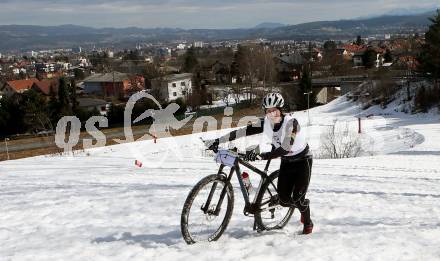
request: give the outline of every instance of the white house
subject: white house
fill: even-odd
[[[186,99],[188,95],[192,92],[192,73],[184,73],[180,74],[173,74],[158,78],[152,79],[151,82],[151,91],[158,91],[164,100],[171,101],[180,98]]]
[[[337,55],[345,57],[346,56],[350,55],[348,51],[344,48],[337,48],[336,51]]]
[[[204,44],[202,41],[196,41],[193,43],[193,47],[198,48],[203,48]]]
[[[79,58],[72,61],[74,62],[72,62],[74,66],[79,66],[85,68],[89,66],[89,63],[87,59],[82,57]]]
[[[14,75],[20,74],[21,73],[25,73],[26,75],[27,70],[24,68],[13,68],[12,72],[13,72]]]
[[[66,71],[71,69],[72,65],[70,63],[62,62],[57,62],[58,66],[61,67],[62,67],[62,69]]]
[[[384,63],[384,58],[381,54],[377,53],[376,57],[376,61],[375,62],[376,68],[381,67]]]

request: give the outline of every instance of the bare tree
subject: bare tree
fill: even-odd
[[[354,131],[349,129],[348,123],[344,125],[334,123],[332,126],[329,126],[326,132],[321,135],[321,144],[320,151],[318,157],[321,158],[344,158],[357,157],[363,152],[359,135]]]
[[[222,92],[222,97],[221,95],[223,102],[227,105],[225,106],[229,106],[229,97],[231,92],[229,88],[230,87],[226,87]]]
[[[242,86],[238,84],[232,86],[232,95],[234,99],[236,104],[240,103],[242,96],[243,93]]]
[[[272,88],[273,81],[274,83],[276,76],[276,68],[275,63],[271,49],[266,46],[265,47],[257,49],[257,51],[255,54],[255,63],[258,69],[257,71],[259,72],[258,78],[263,82],[263,86],[265,90],[268,83]]]
[[[266,87],[266,83],[272,83],[274,80],[276,75],[275,68],[275,64],[272,57],[273,56],[271,51],[268,47],[264,47],[257,45],[253,45],[251,46],[245,46],[247,47],[240,46],[237,52],[235,57],[235,61],[238,67],[238,73],[240,74],[241,82],[249,86],[250,102],[252,102],[254,91],[255,84],[257,80],[263,81],[263,87]]]

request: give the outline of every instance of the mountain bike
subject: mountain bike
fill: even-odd
[[[232,215],[234,204],[234,193],[231,181],[235,173],[238,180],[245,203],[243,212],[245,216],[253,217],[254,221],[253,230],[259,232],[277,229],[282,229],[289,221],[293,213],[294,207],[281,207],[277,191],[277,179],[279,174],[278,170],[267,175],[270,163],[269,159],[263,171],[251,165],[248,161],[244,160],[245,154],[237,152],[237,148],[225,150],[218,150],[215,155],[215,161],[221,164],[217,173],[209,175],[199,181],[189,193],[184,204],[181,216],[181,232],[183,237],[187,244],[191,244],[203,241],[215,241],[219,239],[227,227]],[[253,200],[251,201],[248,187],[246,186],[242,175],[241,166],[243,166],[262,177],[256,190]],[[228,166],[230,169],[228,174],[225,173]]]

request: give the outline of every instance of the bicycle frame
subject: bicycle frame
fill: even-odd
[[[265,168],[263,171],[251,165],[249,162],[245,161],[239,157],[237,157],[233,167],[232,166],[229,173],[227,176],[223,171],[224,167],[227,167],[223,164],[220,165],[217,175],[223,175],[226,179],[225,185],[222,191],[214,213],[209,213],[217,216],[220,212],[221,206],[223,201],[226,194],[226,189],[229,182],[230,184],[234,172],[235,172],[239,182],[241,190],[245,203],[244,213],[247,217],[250,214],[254,214],[258,210],[253,206],[255,206],[255,202],[262,185],[268,177],[267,173],[271,160],[267,161]],[[242,176],[242,172],[240,168],[240,164],[244,166],[261,176],[261,178],[253,200],[252,202],[250,201],[249,194],[244,184]],[[212,187],[206,202],[201,208],[204,213],[207,214],[211,203],[212,197],[215,191],[218,182],[215,182]]]

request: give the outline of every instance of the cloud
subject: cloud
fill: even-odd
[[[0,24],[38,24],[45,25],[68,24],[76,24],[103,27],[109,26],[116,27],[136,26],[143,27],[158,27],[209,28],[225,28],[248,27],[263,22],[280,22],[288,24],[324,20],[344,19],[368,15],[382,14],[394,9],[409,8],[414,7],[414,0],[336,0],[332,1],[324,0],[299,0],[295,1],[281,0],[153,0],[55,0],[0,0]],[[417,7],[427,7],[438,6],[438,0],[417,1]]]

